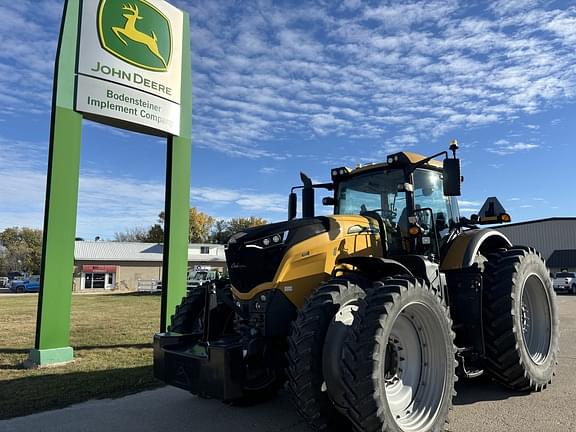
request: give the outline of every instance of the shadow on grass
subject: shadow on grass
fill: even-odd
[[[32,348],[2,348],[4,347],[0,348],[0,354],[27,354],[30,350]]]
[[[143,349],[152,348],[153,345],[151,341],[150,343],[130,344],[96,345],[89,345],[73,346],[74,350],[86,350],[103,349],[116,348],[139,349]],[[25,354],[29,353],[32,348],[6,348],[2,347],[0,350],[0,354]]]
[[[139,367],[115,369],[110,370],[43,375],[37,375],[0,382],[0,420],[68,406],[74,404],[95,399],[118,398],[126,395],[161,386],[161,382],[156,380],[153,376],[152,366],[143,366]]]
[[[523,396],[527,394],[526,392],[513,391],[492,380],[488,376],[484,375],[475,379],[464,379],[460,378],[455,387],[457,394],[453,401],[454,405],[467,405],[483,401],[492,401],[505,400],[512,397]]]
[[[103,349],[116,348],[139,349],[146,349],[154,347],[151,341],[150,343],[128,344],[101,345],[95,345],[73,346],[74,350],[84,350]]]
[[[140,292],[136,291],[135,292],[115,293],[106,294],[107,297],[139,297],[143,296],[145,297],[159,295],[161,294],[161,291],[154,291],[150,292],[144,291]]]

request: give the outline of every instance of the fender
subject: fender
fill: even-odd
[[[378,279],[382,277],[399,274],[408,275],[414,275],[407,267],[395,260],[377,257],[358,256],[356,257],[349,257],[338,259],[338,264],[348,264],[358,268],[359,270],[368,275],[373,279]]]
[[[457,270],[471,267],[478,252],[485,254],[495,251],[500,248],[508,248],[513,245],[505,235],[498,231],[490,229],[473,229],[464,231],[453,240],[449,246],[446,254],[441,263],[440,268],[441,271]]]

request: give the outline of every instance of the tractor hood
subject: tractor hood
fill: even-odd
[[[238,292],[246,293],[259,284],[272,281],[287,250],[294,245],[322,233],[330,231],[330,227],[334,222],[331,218],[324,217],[296,219],[283,222],[254,227],[235,234],[230,239],[226,248],[226,255],[228,270],[232,284]]]
[[[252,228],[238,233],[231,237],[226,249],[228,271],[236,296],[246,299],[263,290],[280,287],[297,305],[305,298],[295,291],[307,293],[331,275],[339,258],[361,255],[378,255],[382,249],[376,221],[370,218],[358,215],[332,215],[334,216],[297,219]],[[299,286],[298,290],[291,291],[294,286]]]

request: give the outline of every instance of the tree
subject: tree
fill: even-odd
[[[215,221],[210,238],[210,242],[220,244],[226,244],[231,235],[229,228],[229,223],[224,219],[220,219]]]
[[[14,227],[12,228],[6,228],[0,235],[0,244],[4,247],[0,259],[0,270],[4,272],[11,271],[23,271],[34,274],[40,273],[42,249],[42,230],[23,227]]]
[[[114,241],[123,242],[147,242],[148,234],[148,229],[144,227],[135,227],[126,229],[124,232],[118,232],[114,233]]]
[[[214,224],[211,239],[214,243],[218,243],[222,244],[226,243],[233,234],[255,226],[263,225],[268,223],[265,219],[253,216],[246,217],[233,218],[227,221],[223,219],[217,220]]]
[[[230,219],[229,224],[230,230],[232,234],[239,232],[248,228],[267,224],[269,222],[262,218],[257,217],[253,216],[247,218],[243,217],[235,218]]]
[[[164,227],[159,224],[155,224],[149,228],[147,235],[147,242],[159,243],[163,243],[164,239],[164,233],[163,228]]]
[[[189,209],[189,243],[198,243],[205,242],[209,240],[210,233],[212,226],[214,223],[214,218],[211,216],[198,210],[194,207]]]

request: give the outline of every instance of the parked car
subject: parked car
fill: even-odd
[[[555,291],[565,291],[569,292],[574,295],[576,295],[576,272],[559,272],[555,274],[553,281],[553,287]]]
[[[11,280],[19,278],[21,279],[26,277],[27,276],[26,273],[19,271],[9,271],[7,275],[8,279]]]
[[[216,270],[199,270],[197,271],[193,271],[188,274],[187,285],[188,290],[192,288],[197,287],[205,283],[210,282],[221,279],[223,277],[222,273]]]
[[[19,293],[32,292],[38,292],[40,287],[40,276],[29,276],[31,277],[20,279],[15,279],[11,281],[10,287],[10,291]]]
[[[222,279],[225,277],[223,273],[217,270],[200,270],[196,271],[189,271],[187,278],[187,290],[188,290],[213,281]],[[156,285],[156,290],[162,291],[162,281],[157,281],[155,287]]]
[[[0,277],[0,288],[4,288],[8,287],[9,279],[8,277]]]

